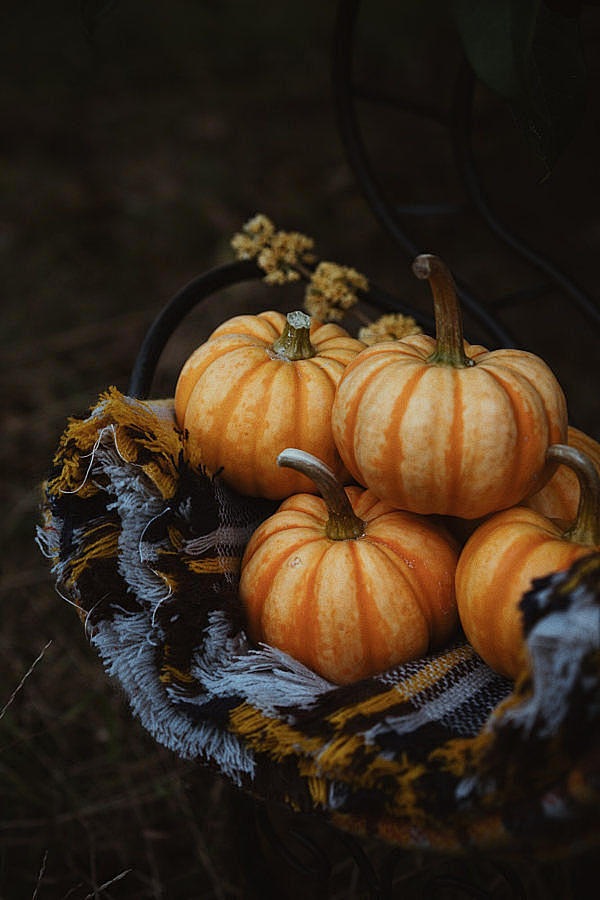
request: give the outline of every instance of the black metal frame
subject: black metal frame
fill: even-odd
[[[472,114],[476,79],[464,59],[457,75],[452,112],[446,117],[426,108],[416,110],[420,115],[434,117],[448,128],[456,165],[469,202],[493,234],[543,276],[543,281],[516,291],[485,304],[460,277],[455,277],[462,306],[485,331],[489,346],[516,347],[519,343],[503,322],[501,314],[505,308],[535,300],[554,288],[559,288],[567,301],[584,313],[591,325],[600,331],[600,305],[550,260],[511,231],[493,210],[485,195],[475,161],[472,145]],[[357,107],[357,99],[386,103],[401,109],[415,111],[412,103],[357,85],[354,72],[354,47],[357,19],[362,0],[341,0],[338,6],[332,49],[332,87],[337,124],[348,162],[371,209],[385,231],[411,261],[422,251],[410,236],[405,226],[402,213],[389,201],[374,172],[360,128]],[[220,290],[243,281],[261,278],[263,274],[253,261],[241,261],[217,267],[192,280],[173,297],[150,327],[134,365],[128,389],[131,395],[143,398],[149,395],[153,376],[162,351],[170,336],[189,312],[200,303]],[[381,310],[403,312],[413,316],[426,329],[431,330],[432,319],[413,309],[374,284],[364,298]],[[404,214],[427,216],[432,207],[404,208]],[[449,209],[450,205],[441,203],[435,207]]]
[[[189,312],[220,290],[246,281],[264,278],[264,273],[253,260],[245,260],[222,265],[214,268],[193,279],[174,295],[154,321],[147,332],[133,366],[128,388],[129,395],[143,399],[149,396],[154,375],[162,352],[172,334]],[[409,306],[371,282],[369,292],[359,292],[360,297],[384,312],[399,312],[413,317],[423,327],[431,332],[434,326],[433,319]]]
[[[471,139],[475,77],[465,61],[458,74],[452,113],[444,122],[449,128],[456,163],[469,201],[495,236],[544,276],[543,282],[518,291],[485,305],[461,278],[456,279],[461,303],[489,336],[491,346],[518,346],[499,315],[507,306],[535,299],[558,286],[568,301],[580,309],[594,326],[600,329],[600,309],[597,303],[549,260],[521,240],[496,216],[485,196],[475,163]],[[411,261],[421,251],[404,228],[402,213],[389,202],[373,171],[359,125],[356,104],[357,99],[388,103],[414,111],[412,104],[356,86],[353,65],[353,51],[360,0],[340,0],[334,29],[332,80],[337,123],[349,164],[371,209],[386,232]],[[262,278],[264,274],[253,261],[241,261],[217,267],[195,278],[181,289],[164,308],[149,329],[134,364],[128,390],[130,395],[142,398],[149,396],[153,378],[162,352],[171,335],[190,311],[221,289],[246,281]],[[305,874],[311,869],[288,844],[290,840],[303,848],[312,859],[316,883],[325,884],[331,872],[330,862],[321,847],[313,841],[298,819],[285,838],[277,834],[269,818],[268,808],[258,802],[254,807],[254,827],[289,864]],[[361,881],[372,900],[392,897],[394,870],[401,851],[391,850],[378,874],[358,841],[350,835],[334,831],[353,858],[360,872]],[[363,298],[384,311],[398,311],[411,315],[429,331],[432,320],[374,285]],[[474,885],[453,879],[452,883],[470,896],[492,896]],[[515,875],[504,874],[511,882],[514,896],[525,896],[525,892]],[[428,214],[432,208],[405,210],[414,215]],[[431,115],[431,110],[422,109],[421,114]],[[445,876],[437,875],[439,887]]]
[[[443,118],[430,109],[417,110],[421,115],[432,116],[449,128],[456,165],[469,201],[495,236],[544,276],[546,280],[542,283],[499,298],[490,305],[499,309],[536,298],[554,287],[559,287],[568,300],[581,309],[594,325],[600,328],[600,306],[554,263],[519,237],[496,215],[485,195],[476,165],[472,145],[472,116],[476,79],[467,61],[463,59],[457,76],[451,115]],[[412,259],[422,251],[410,238],[395,207],[387,199],[372,169],[358,121],[356,98],[387,103],[401,109],[416,111],[410,102],[361,89],[354,76],[353,55],[355,31],[361,0],[341,0],[338,7],[334,44],[332,77],[339,130],[344,144],[348,161],[373,212],[385,230],[398,246]],[[502,347],[514,345],[514,339],[497,316],[460,279],[456,279],[462,304]]]

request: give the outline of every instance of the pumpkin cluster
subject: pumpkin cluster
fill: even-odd
[[[251,537],[242,560],[240,591],[251,639],[279,647],[333,683],[349,683],[381,672],[447,644],[460,626],[478,653],[499,672],[515,678],[523,667],[525,650],[518,603],[533,579],[570,566],[575,559],[600,549],[600,445],[567,423],[566,397],[549,366],[535,354],[513,349],[491,351],[463,340],[461,315],[452,274],[438,257],[424,253],[412,263],[416,277],[429,280],[433,296],[437,336],[418,334],[365,346],[337,325],[317,322],[302,312],[236,316],[219,326],[185,363],[175,390],[177,424],[186,432],[189,459],[246,495],[283,500],[279,508]]]

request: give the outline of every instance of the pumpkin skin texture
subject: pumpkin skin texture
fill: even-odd
[[[243,494],[278,500],[300,491],[315,491],[314,484],[301,473],[278,468],[275,461],[278,453],[290,444],[319,454],[341,479],[349,480],[334,443],[331,428],[331,411],[336,387],[346,365],[365,346],[336,324],[310,322],[310,342],[315,353],[310,358],[290,359],[273,351],[272,346],[286,329],[286,316],[276,311],[268,311],[255,316],[238,316],[220,325],[184,364],[175,390],[175,411],[178,425],[188,433],[187,452],[192,465],[202,464],[211,474],[219,472],[224,481]]]
[[[260,526],[249,541],[243,558],[239,593],[245,608],[250,637],[256,642],[264,642],[280,648],[328,680],[338,684],[354,682],[426,653],[432,647],[445,645],[458,625],[453,583],[458,547],[443,529],[424,518],[394,509],[357,485],[347,487],[346,494],[365,527],[362,536],[343,540],[326,537],[328,509],[322,498],[303,493],[284,500],[278,511]]]
[[[333,435],[345,465],[356,480],[393,505],[413,512],[477,519],[495,511],[515,505],[545,484],[552,472],[544,461],[548,445],[566,440],[567,416],[565,397],[553,373],[543,360],[531,353],[510,349],[492,351],[463,341],[461,323],[455,320],[452,338],[441,339],[440,312],[436,304],[437,339],[421,334],[408,336],[399,341],[378,343],[366,349],[347,367],[337,389],[332,415]],[[435,278],[442,275],[429,276],[436,293]]]
[[[549,518],[572,522],[577,512],[580,494],[579,482],[577,476],[569,466],[561,465],[546,485],[538,492],[527,499],[523,504]],[[600,445],[588,435],[569,425],[567,437],[567,444],[581,451],[589,458],[600,474]]]
[[[526,662],[526,647],[523,635],[519,604],[523,594],[532,587],[532,581],[554,572],[566,570],[577,560],[600,549],[600,527],[598,516],[600,505],[600,479],[591,462],[584,457],[584,466],[579,475],[583,499],[573,526],[564,532],[562,525],[527,507],[519,506],[493,514],[470,537],[460,555],[456,573],[456,594],[460,620],[468,640],[483,659],[499,673],[516,678]],[[562,445],[550,448],[549,454],[555,451],[579,452]]]

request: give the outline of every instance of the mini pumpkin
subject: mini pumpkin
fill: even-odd
[[[331,428],[331,411],[336,387],[346,365],[365,346],[338,325],[313,321],[301,310],[285,315],[274,310],[255,315],[236,316],[218,327],[190,357],[182,368],[175,391],[175,411],[178,424],[188,435],[187,452],[192,464],[201,464],[212,474],[219,472],[224,480],[241,493],[273,499],[281,499],[295,492],[316,490],[313,483],[300,473],[277,468],[275,461],[278,453],[290,444],[320,455],[339,477],[349,480],[334,443]]]
[[[460,619],[466,636],[474,648],[491,667],[502,674],[515,678],[524,667],[526,650],[523,634],[519,603],[524,593],[531,588],[533,580],[554,572],[568,569],[575,560],[600,549],[600,476],[591,461],[579,451],[566,445],[556,445],[549,448],[548,457],[551,462],[570,466],[580,484],[580,503],[575,521],[568,529],[523,505],[491,515],[472,535],[461,552],[456,573],[456,593]]]
[[[575,518],[578,508],[580,492],[579,481],[576,474],[570,466],[560,465],[550,480],[540,491],[528,498],[524,504],[547,517],[560,520],[571,521]],[[600,474],[600,444],[583,432],[572,426],[568,426],[567,444],[584,453],[591,461]]]
[[[296,469],[316,482],[324,498],[304,493],[287,498],[276,513],[264,522],[251,537],[243,558],[239,593],[245,608],[250,638],[282,649],[330,681],[342,684],[359,680],[426,653],[430,647],[444,646],[458,625],[454,591],[454,577],[458,547],[443,529],[425,518],[397,510],[359,486],[342,487],[332,470],[312,455],[288,447],[278,458],[279,465]]]
[[[421,334],[368,347],[347,367],[337,389],[332,416],[333,435],[345,465],[357,481],[397,507],[424,514],[441,514],[472,520],[513,505],[541,487],[551,475],[544,456],[549,445],[566,440],[567,417],[564,393],[547,364],[532,353],[510,349],[492,351],[463,341],[461,316],[452,275],[439,258],[425,253],[416,259],[412,268],[419,279],[429,278],[433,292],[437,338]]]

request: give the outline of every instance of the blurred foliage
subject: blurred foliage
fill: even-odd
[[[551,7],[542,0],[453,0],[456,22],[467,57],[480,79],[508,101],[525,135],[550,170],[581,124],[587,97],[587,76],[579,24],[579,4],[571,4],[570,15]]]

